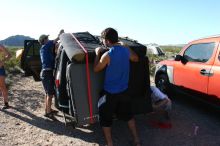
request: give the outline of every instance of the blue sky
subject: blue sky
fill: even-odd
[[[120,36],[128,36],[133,39],[135,39],[144,44],[151,43],[157,43],[161,45],[170,44],[184,44],[195,39],[206,36],[220,34],[220,14],[219,9],[220,5],[220,1],[216,0],[190,0],[186,1],[174,0],[0,0],[0,40],[7,38],[9,36],[19,34],[30,36],[37,39],[42,33],[50,34],[50,39],[55,38],[61,28],[68,32],[76,32],[87,31],[98,36],[102,30],[108,27],[112,27],[116,29]]]

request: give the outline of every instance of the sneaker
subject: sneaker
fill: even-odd
[[[58,121],[54,116],[52,112],[44,114],[45,117],[50,119],[54,121]]]
[[[10,107],[8,103],[5,103],[3,107],[2,106],[2,110],[9,109]]]

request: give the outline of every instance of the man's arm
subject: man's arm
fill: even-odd
[[[135,52],[131,49],[130,48],[127,44],[122,42],[118,42],[119,44],[129,49],[130,54],[130,58],[129,59],[133,62],[138,62],[139,60],[139,58]]]
[[[139,57],[137,55],[133,50],[129,48],[130,54],[130,60],[133,62],[138,62],[139,61]]]
[[[4,46],[0,45],[0,50],[4,53],[4,57],[2,61],[3,62],[7,61],[8,60],[13,56],[11,54]]]
[[[94,72],[98,72],[104,69],[106,66],[107,65],[110,63],[110,58],[108,54],[108,52],[105,52],[101,57],[101,49],[99,48],[95,49],[100,51],[96,51],[96,55],[97,54],[95,59],[94,68]]]
[[[64,30],[63,29],[61,30],[60,31],[56,39],[53,40],[53,43],[56,44],[56,43],[59,39],[59,37],[63,32],[64,34]]]
[[[169,98],[164,98],[166,99],[161,100],[157,103],[154,103],[152,104],[153,108],[157,108],[156,109],[164,105],[168,104],[168,102],[171,102]]]

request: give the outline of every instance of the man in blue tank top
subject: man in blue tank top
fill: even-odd
[[[98,106],[99,110],[100,124],[102,127],[106,141],[108,146],[112,146],[113,145],[111,133],[111,128],[113,115],[116,114],[117,118],[128,122],[128,126],[134,138],[135,145],[140,146],[140,141],[137,133],[136,126],[131,109],[131,101],[129,96],[127,92],[128,87],[129,75],[130,60],[136,62],[138,61],[138,57],[133,51],[126,47],[122,45],[118,42],[118,35],[117,31],[112,28],[106,28],[101,34],[101,39],[103,40],[103,44],[110,49],[102,55],[100,53],[103,48],[96,48],[96,57],[94,67],[94,72],[99,72],[105,68],[104,91],[101,98],[99,99]]]
[[[53,40],[48,40],[48,35],[41,35],[39,38],[39,43],[42,45],[40,49],[40,56],[42,65],[42,69],[40,75],[45,92],[46,93],[45,98],[45,114],[44,116],[49,118],[53,120],[55,120],[53,114],[57,112],[57,111],[51,109],[53,94],[54,96],[55,92],[54,87],[55,87],[54,83],[54,79],[53,72],[55,64],[55,55],[54,51],[55,43],[59,40],[59,36],[65,31],[63,30],[61,30],[57,38]]]

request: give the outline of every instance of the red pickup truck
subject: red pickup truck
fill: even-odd
[[[199,99],[216,106],[219,108],[220,106],[220,44],[220,36],[211,36],[213,37],[204,38],[193,41],[189,43],[184,47],[182,49],[178,55],[174,59],[170,60],[166,60],[159,62],[157,66],[156,65],[155,80],[156,86],[162,91],[167,93],[176,92],[183,93],[191,96],[197,99]]]

